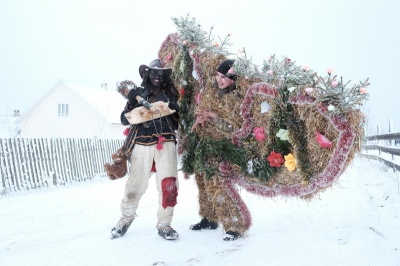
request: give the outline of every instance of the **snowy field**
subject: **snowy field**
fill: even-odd
[[[119,239],[110,240],[110,231],[119,218],[119,205],[123,192],[126,178],[114,181],[105,178],[61,188],[19,193],[0,197],[0,266],[45,265],[97,265],[132,265],[136,266],[149,265],[249,265],[294,265],[298,266],[329,265],[380,265],[400,266],[400,175],[376,161],[357,158],[340,178],[340,182],[309,203],[298,199],[264,198],[241,191],[242,195],[252,214],[253,224],[246,237],[232,242],[224,242],[222,228],[212,231],[196,232],[189,230],[189,225],[199,221],[197,213],[197,190],[193,179],[186,180],[180,175],[180,190],[172,226],[181,234],[178,241],[167,241],[158,236],[155,226],[157,205],[155,185],[152,181],[139,207],[138,216],[125,236]]]

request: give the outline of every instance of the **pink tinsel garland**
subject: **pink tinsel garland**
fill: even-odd
[[[308,185],[298,184],[289,186],[277,185],[274,187],[269,187],[264,185],[253,183],[248,179],[242,175],[231,176],[236,184],[238,184],[251,193],[268,197],[283,196],[291,197],[307,195],[316,191],[320,187],[327,187],[337,180],[341,173],[349,155],[356,135],[349,123],[345,118],[337,115],[329,116],[326,105],[320,104],[318,108],[319,113],[329,120],[334,127],[339,133],[339,137],[331,158],[323,172],[315,176]],[[308,96],[298,96],[290,99],[288,103],[300,105],[310,105],[314,103],[314,99]]]
[[[251,133],[253,126],[253,116],[251,111],[254,100],[254,95],[261,94],[273,98],[275,98],[278,94],[277,90],[273,88],[267,83],[256,83],[251,86],[247,91],[242,103],[241,108],[241,113],[243,120],[242,127],[233,134],[232,141],[235,145],[239,145],[239,139],[242,139],[246,137]]]

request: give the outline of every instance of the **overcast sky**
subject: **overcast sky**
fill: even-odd
[[[395,130],[400,132],[400,116],[394,117],[398,110],[400,92],[396,81],[399,74],[400,48],[399,28],[400,22],[400,2],[396,0],[338,0],[334,1],[316,0],[273,0],[221,1],[209,0],[193,1],[181,0],[177,1],[87,0],[0,0],[0,86],[1,90],[0,105],[0,115],[11,114],[15,108],[27,112],[60,78],[90,86],[98,86],[102,83],[108,83],[109,89],[114,89],[117,81],[131,79],[140,84],[138,69],[140,64],[147,64],[156,57],[160,45],[168,34],[177,31],[171,17],[185,17],[188,13],[199,22],[206,31],[214,24],[214,35],[223,38],[231,32],[232,53],[243,46],[256,64],[261,64],[262,60],[272,54],[289,57],[301,65],[306,65],[323,75],[328,67],[334,68],[334,73],[355,84],[369,77],[372,85],[368,89],[370,96],[365,112],[373,129],[378,123],[387,133],[389,117],[393,119]]]

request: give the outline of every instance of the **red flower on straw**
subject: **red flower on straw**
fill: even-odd
[[[273,151],[272,150],[270,154],[267,158],[267,159],[272,167],[277,167],[279,168],[285,161],[280,153],[276,153]]]
[[[180,95],[182,98],[185,94],[185,92],[184,88],[181,88],[180,91]]]

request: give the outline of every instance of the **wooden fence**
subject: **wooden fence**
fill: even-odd
[[[105,176],[105,171],[103,166],[105,162],[111,162],[111,154],[115,152],[123,144],[123,140],[93,139],[66,139],[62,138],[40,139],[14,138],[8,138],[4,139],[0,139],[0,194],[6,194],[11,192],[34,189],[46,188],[52,186],[59,186],[69,183],[85,181],[101,175]]]
[[[378,160],[384,163],[395,170],[400,170],[400,153],[400,148],[395,147],[400,143],[400,133],[390,133],[384,134],[370,136],[366,137],[363,147],[363,151],[360,156],[370,159]]]

